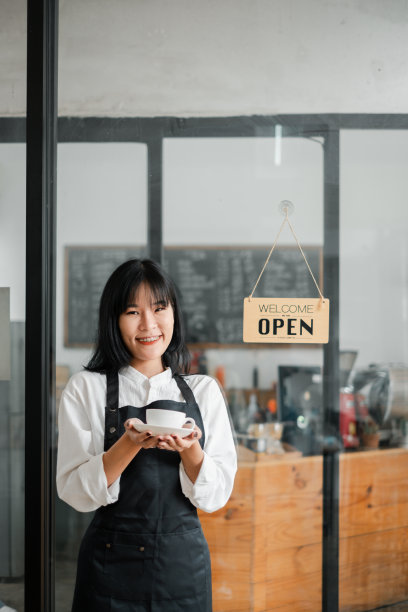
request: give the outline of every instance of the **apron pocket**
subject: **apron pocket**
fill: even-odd
[[[101,594],[123,600],[134,601],[148,598],[151,588],[151,569],[153,557],[153,546],[145,541],[145,536],[140,536],[133,534],[103,531],[103,535],[96,544],[94,551],[94,567],[98,576],[98,587]]]
[[[210,563],[208,546],[200,526],[187,532],[167,534],[160,534],[158,541],[158,548],[156,560],[157,571],[155,576],[154,593],[154,599],[173,599],[177,600],[186,599],[205,591],[209,579]]]

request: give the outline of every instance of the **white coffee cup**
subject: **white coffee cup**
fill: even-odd
[[[191,429],[194,429],[195,423],[194,419],[190,417],[186,417],[186,413],[172,410],[154,409],[146,409],[146,421],[148,425],[157,426],[168,428],[181,429],[186,423],[191,423]]]

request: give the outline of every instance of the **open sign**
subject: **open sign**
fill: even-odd
[[[292,298],[255,298],[249,297],[244,299],[243,342],[268,343],[327,343],[329,338],[329,300],[325,298],[312,299]]]

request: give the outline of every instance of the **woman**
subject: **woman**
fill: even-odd
[[[57,472],[57,487],[59,496],[79,511],[97,510],[80,547],[73,612],[180,612],[211,612],[211,572],[208,548],[197,515],[197,507],[209,513],[223,507],[231,494],[236,468],[236,454],[225,403],[217,383],[208,376],[198,375],[188,376],[189,356],[185,343],[180,308],[173,283],[160,267],[151,260],[131,260],[118,267],[108,280],[101,298],[96,349],[85,370],[71,377],[62,395],[59,413],[59,438]],[[196,426],[190,436],[165,435],[155,436],[150,432],[139,433],[134,427],[136,417],[144,422],[147,407],[182,411],[195,420]]]

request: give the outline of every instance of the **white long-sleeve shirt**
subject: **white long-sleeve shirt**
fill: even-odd
[[[83,371],[72,376],[62,394],[58,417],[59,435],[57,469],[57,489],[59,497],[79,511],[88,512],[117,501],[120,489],[120,477],[108,488],[102,460],[104,445],[106,395],[106,375]],[[200,410],[205,430],[204,458],[198,477],[194,484],[189,479],[180,460],[179,475],[182,492],[194,506],[208,512],[212,512],[224,506],[232,491],[237,465],[236,452],[224,398],[216,381],[205,375],[190,375],[184,379],[192,390]],[[128,366],[119,371],[119,406],[145,406],[156,400],[165,399],[177,401],[185,401],[169,368],[155,376],[148,378],[132,367]]]

